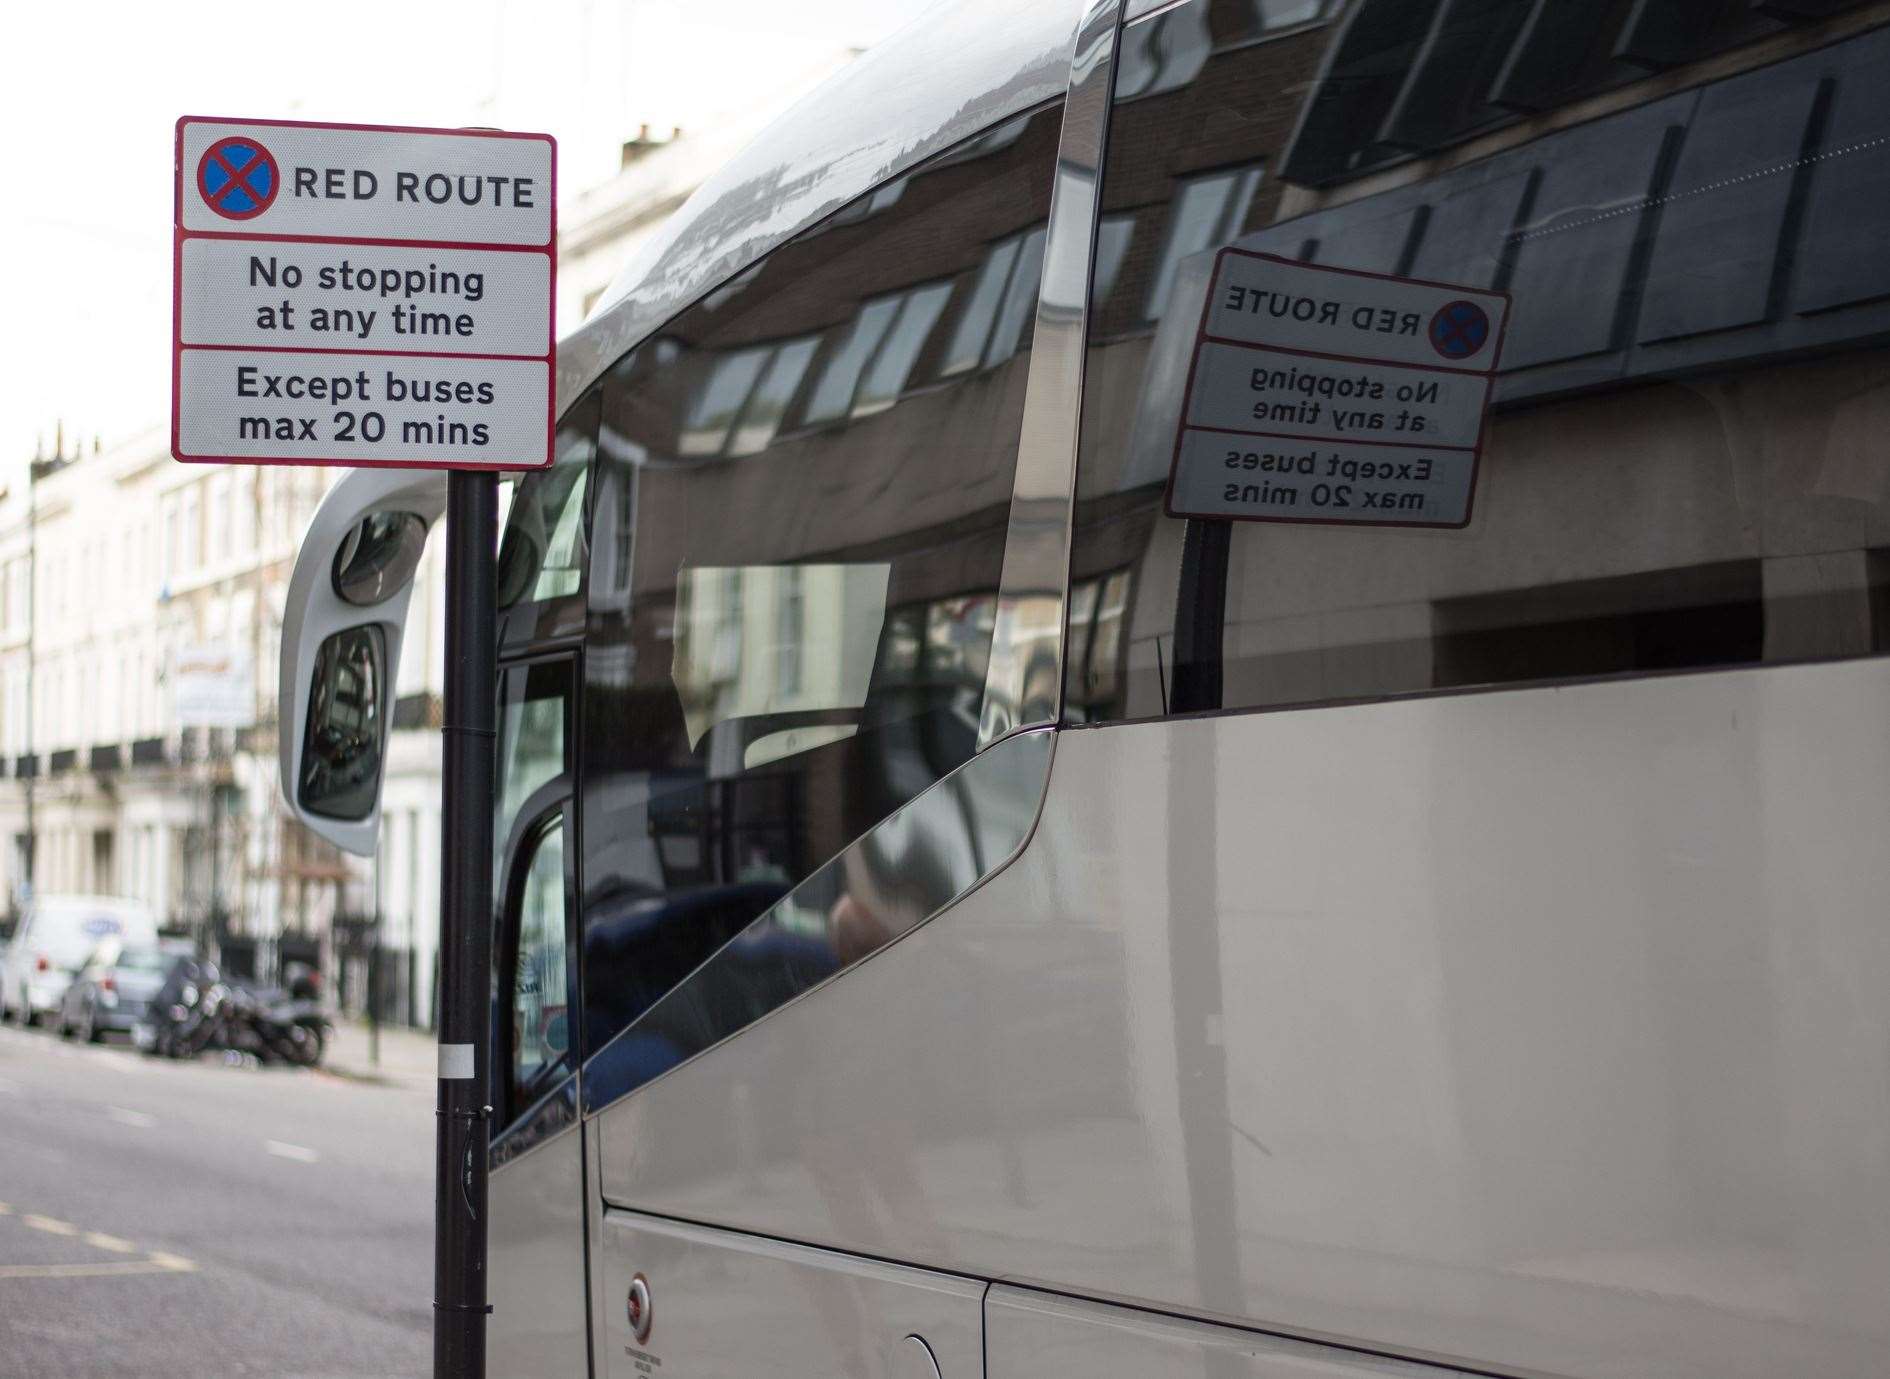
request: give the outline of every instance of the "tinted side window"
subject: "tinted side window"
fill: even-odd
[[[509,1006],[503,1028],[507,1052],[505,1108],[501,1126],[515,1118],[568,1067],[569,1047],[565,842],[562,818],[557,818],[528,846],[529,859],[520,875],[505,957]]]
[[[495,839],[500,847],[508,846],[521,811],[534,793],[569,769],[568,735],[573,678],[570,660],[558,659],[504,666],[499,676],[497,737],[495,743],[497,790]]]
[[[819,864],[973,754],[993,628],[1060,113],[1051,107],[1006,123],[862,197],[703,300],[618,363],[605,380],[593,511],[584,710],[584,972],[588,1048],[595,1050]]]
[[[500,617],[498,634],[501,645],[514,646],[578,633],[582,623],[578,596],[587,557],[590,467],[595,454],[600,402],[599,390],[593,388],[565,411],[554,436],[552,467],[519,476],[506,514],[497,567],[496,602]]]
[[[1890,30],[1825,21],[1848,6],[1522,5],[1359,0],[1333,21],[1254,42],[1245,0],[1195,0],[1156,19],[1196,38],[1184,77],[1117,88],[1105,169],[1080,460],[1066,704],[1076,722],[1555,680],[1876,654],[1890,648],[1890,411],[1890,260],[1864,247],[1890,230]],[[1361,362],[1389,357],[1384,337],[1332,352],[1283,298],[1241,299],[1255,316],[1231,354],[1203,313],[1229,247],[1247,259],[1349,271],[1301,275],[1308,299],[1371,307],[1408,278],[1442,285],[1439,294],[1507,294],[1508,313],[1468,502],[1447,514],[1436,472],[1475,453],[1478,406],[1455,444],[1406,433],[1400,407],[1358,394]],[[1204,434],[1217,516],[1170,497],[1170,470],[1195,432]],[[1363,511],[1371,484],[1413,468],[1397,512]],[[1441,367],[1469,348],[1453,317],[1430,342]],[[1211,351],[1240,362],[1203,401]]]

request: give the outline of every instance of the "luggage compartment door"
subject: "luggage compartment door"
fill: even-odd
[[[601,1379],[637,1379],[641,1376],[792,1375],[800,1379],[975,1379],[982,1374],[982,1281],[868,1260],[822,1249],[728,1232],[607,1208],[603,1224],[605,1351],[597,1367]]]
[[[989,1375],[994,1379],[1147,1379],[1158,1375],[1166,1379],[1469,1379],[1465,1371],[1410,1362],[1392,1357],[1002,1285],[991,1287],[987,1301]]]

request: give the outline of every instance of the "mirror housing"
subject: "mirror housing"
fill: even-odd
[[[318,836],[353,854],[372,855],[378,843],[380,800],[406,618],[425,530],[445,512],[447,482],[443,472],[361,468],[345,475],[322,500],[298,549],[284,610],[278,685],[278,769],[288,811]],[[340,719],[332,698],[320,703],[314,693],[318,671],[331,681],[349,647],[358,674],[363,643],[373,644],[378,671],[371,704],[349,703]],[[304,791],[304,757],[327,772],[315,795]],[[343,719],[357,720],[351,742]],[[372,734],[371,744],[359,740],[362,731]]]

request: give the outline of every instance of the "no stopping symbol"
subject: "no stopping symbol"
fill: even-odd
[[[252,137],[238,136],[221,139],[211,145],[201,157],[197,171],[197,184],[204,202],[219,215],[232,220],[246,220],[262,213],[273,203],[280,186],[279,168],[273,155]]]
[[[1458,300],[1446,304],[1435,312],[1429,324],[1428,337],[1434,349],[1445,358],[1457,360],[1468,358],[1478,352],[1489,339],[1490,325],[1488,315],[1481,306],[1467,300]]]

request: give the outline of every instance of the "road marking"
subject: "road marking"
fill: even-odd
[[[86,1245],[112,1253],[143,1256],[137,1259],[92,1263],[31,1264],[0,1265],[0,1279],[111,1277],[129,1275],[197,1272],[199,1266],[190,1259],[161,1250],[142,1251],[132,1242],[101,1232],[85,1230],[59,1219],[29,1213],[20,1215],[22,1223],[33,1229],[62,1237],[80,1237]],[[0,1202],[0,1215],[10,1215],[14,1211],[10,1205]]]
[[[140,1128],[147,1128],[156,1124],[156,1118],[140,1111],[108,1105],[104,1108],[109,1118],[123,1125]]]
[[[35,1278],[75,1278],[167,1273],[194,1272],[196,1267],[192,1262],[172,1256],[154,1257],[148,1260],[90,1264],[0,1265],[0,1280]]]
[[[265,1140],[265,1149],[269,1154],[305,1163],[318,1162],[321,1156],[318,1151],[305,1147],[275,1140]]]

